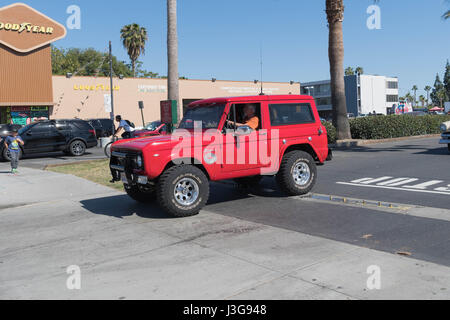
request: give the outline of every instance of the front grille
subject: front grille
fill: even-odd
[[[142,170],[144,169],[138,166],[136,160],[137,156],[141,155],[139,152],[123,150],[114,150],[111,155],[110,164],[110,168],[114,181],[118,181],[122,178],[120,177],[121,173],[125,173],[129,179],[133,174],[134,170]]]

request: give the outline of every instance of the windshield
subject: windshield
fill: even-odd
[[[20,129],[18,133],[20,135],[22,135],[32,127],[37,124],[35,123],[31,123],[33,124],[30,124]]]
[[[153,131],[157,129],[162,123],[158,121],[153,122],[149,123],[148,123],[145,128],[146,130]]]
[[[188,109],[185,115],[178,128],[181,129],[194,129],[194,122],[201,122],[202,129],[217,129],[225,108],[225,104],[212,104],[208,105],[201,105],[201,106]]]

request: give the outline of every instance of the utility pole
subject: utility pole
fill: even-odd
[[[115,121],[114,120],[115,115],[114,112],[114,107],[113,88],[113,74],[112,55],[112,44],[110,40],[109,42],[109,50],[110,68],[110,87],[111,105],[111,120]]]

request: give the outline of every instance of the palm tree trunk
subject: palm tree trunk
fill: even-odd
[[[167,38],[168,70],[168,100],[176,100],[178,104],[178,114],[179,120],[182,116],[181,112],[182,108],[179,99],[179,84],[178,61],[178,50],[177,27],[177,0],[167,0],[167,14],[168,34]]]
[[[343,31],[343,25],[342,27],[344,9],[343,0],[326,0],[326,10],[329,27],[329,55],[331,82],[331,97],[333,109],[333,123],[336,127],[338,140],[351,139],[350,127],[347,115],[347,111],[345,91],[344,72],[344,54]]]
[[[133,76],[135,79],[136,75],[135,69],[136,63],[136,61],[134,60],[130,61],[132,62],[132,68]]]

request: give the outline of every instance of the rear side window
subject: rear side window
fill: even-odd
[[[271,121],[271,125],[274,126],[295,125],[300,124],[314,123],[315,121],[311,106],[309,103],[302,103],[300,104],[273,104],[269,105],[269,109]]]
[[[84,121],[72,121],[70,123],[73,129],[77,130],[86,131],[92,130],[92,126],[86,122]]]

